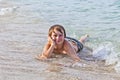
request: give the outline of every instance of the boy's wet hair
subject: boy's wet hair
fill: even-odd
[[[49,30],[48,35],[51,36],[52,32],[54,32],[55,29],[65,35],[63,36],[66,37],[66,33],[64,27],[60,25],[56,24],[56,25],[51,26]]]

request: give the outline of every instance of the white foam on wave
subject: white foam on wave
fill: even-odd
[[[19,8],[15,6],[13,7],[1,8],[0,11],[0,16],[12,13],[15,11],[17,10],[15,9]]]
[[[114,68],[116,72],[120,73],[120,62],[118,62],[115,66]]]
[[[116,62],[117,64],[119,60],[118,57],[117,53],[114,52],[112,53],[108,56],[107,57],[105,63],[105,65],[113,65],[114,64],[115,66]]]
[[[107,43],[109,44],[102,45],[98,47],[98,48],[94,50],[92,54],[95,59],[98,60],[104,60],[105,61],[105,65],[113,65],[115,70],[117,71],[115,72],[120,72],[120,64],[118,54],[119,53],[115,52],[114,47],[112,44],[113,43]]]
[[[103,46],[103,44],[98,47],[97,49],[93,50],[93,53],[92,54],[95,59],[100,60],[106,60],[107,58],[111,53],[112,51],[113,53],[113,48],[111,43],[107,43],[109,44],[104,44]]]
[[[117,60],[118,62],[118,56],[117,52],[115,52],[113,44],[109,42],[109,43],[106,44],[102,46],[98,47],[98,49],[97,49],[93,52],[93,56],[98,59],[103,60],[105,60],[105,64],[108,65],[114,64]]]

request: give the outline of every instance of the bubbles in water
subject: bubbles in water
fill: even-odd
[[[72,67],[85,67],[86,65],[87,64],[77,62],[73,64]]]

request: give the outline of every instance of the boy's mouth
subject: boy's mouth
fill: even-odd
[[[61,40],[57,40],[56,43],[62,42],[61,41]]]

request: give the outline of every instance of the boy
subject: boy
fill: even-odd
[[[64,27],[60,25],[54,25],[50,27],[48,34],[48,41],[44,47],[42,54],[38,55],[37,58],[38,59],[44,60],[51,57],[52,54],[55,53],[65,54],[69,55],[72,59],[76,61],[80,61],[80,59],[77,55],[77,53],[83,49],[83,44],[88,36],[89,35],[86,35],[82,37],[81,37],[79,41],[75,39],[68,37],[66,37],[66,33]]]

